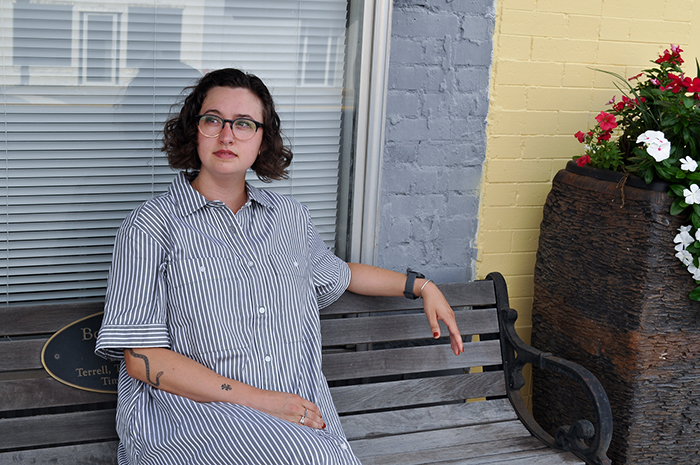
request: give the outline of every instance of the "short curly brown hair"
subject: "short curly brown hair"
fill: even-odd
[[[197,151],[198,131],[195,117],[199,112],[209,90],[215,87],[245,88],[251,91],[262,102],[263,112],[263,136],[260,153],[251,167],[263,182],[288,178],[287,169],[291,162],[293,155],[290,149],[284,145],[281,134],[280,121],[271,95],[267,87],[257,76],[232,68],[226,68],[209,72],[201,78],[195,86],[190,87],[190,94],[185,98],[179,113],[165,123],[162,149],[167,155],[170,168],[192,171],[200,170],[201,164]]]

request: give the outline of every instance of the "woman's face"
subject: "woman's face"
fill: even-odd
[[[224,182],[238,181],[244,182],[246,172],[256,160],[261,146],[264,128],[259,128],[251,139],[243,141],[236,139],[232,131],[231,124],[226,122],[221,133],[215,137],[207,137],[198,131],[197,151],[201,162],[200,175],[205,180],[217,179]],[[246,88],[214,87],[207,94],[198,113],[217,116],[223,119],[234,120],[241,118],[247,118],[264,124],[262,104],[258,97]]]

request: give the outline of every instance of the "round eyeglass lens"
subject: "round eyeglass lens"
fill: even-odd
[[[239,118],[235,120],[224,120],[218,116],[210,115],[202,115],[198,121],[198,127],[200,132],[207,137],[218,137],[222,132],[226,122],[230,123],[235,138],[239,140],[249,140],[254,136],[257,130],[257,126],[254,121],[246,118]]]
[[[219,135],[222,131],[223,127],[223,120],[215,116],[208,115],[204,115],[199,118],[198,123],[198,127],[201,133],[206,136],[211,137],[215,137]]]

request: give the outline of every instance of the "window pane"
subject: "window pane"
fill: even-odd
[[[267,185],[250,176],[251,183],[297,198],[310,208],[315,224],[330,247],[335,237],[346,33],[346,0],[258,1],[222,0],[157,2],[83,1],[8,2],[1,0],[3,17],[0,39],[13,47],[0,47],[4,73],[0,78],[3,92],[0,104],[0,127],[4,134],[4,144],[0,146],[0,190],[2,194],[0,219],[7,230],[0,237],[0,304],[55,301],[78,298],[103,298],[115,232],[126,214],[145,200],[166,190],[174,176],[160,150],[162,126],[185,86],[193,84],[205,71],[233,66],[258,75],[267,83],[277,103],[283,130],[295,154],[290,179]]]

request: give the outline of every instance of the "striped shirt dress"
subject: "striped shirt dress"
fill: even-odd
[[[96,354],[109,359],[122,360],[118,384],[117,431],[119,436],[118,464],[184,464],[359,464],[345,437],[321,367],[321,346],[318,310],[336,300],[348,288],[350,268],[324,245],[305,207],[290,198],[247,185],[249,201],[235,214],[221,201],[209,201],[190,186],[186,173],[180,173],[165,193],[141,205],[126,218],[117,235],[107,291],[103,323],[97,341]],[[128,376],[123,362],[123,349],[140,347],[165,347],[189,357],[224,376],[261,388],[298,394],[319,406],[327,428],[318,430],[283,420],[242,405],[221,402],[201,403],[168,393]]]

